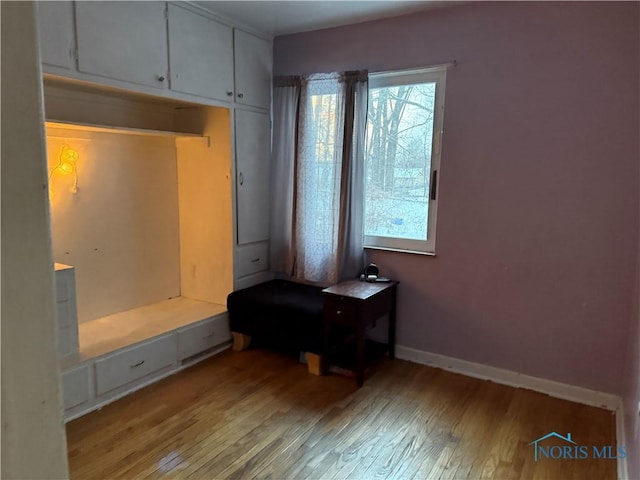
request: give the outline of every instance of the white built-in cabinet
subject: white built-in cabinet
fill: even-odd
[[[177,341],[178,361],[182,362],[214,347],[220,345],[229,340],[229,330],[226,322],[214,318],[186,327],[178,331],[176,335]]]
[[[175,338],[171,333],[144,343],[126,349],[120,350],[95,361],[96,395],[101,395],[145,377],[154,372],[171,366],[176,362],[175,349]]]
[[[122,92],[124,99],[140,93],[191,107],[216,110],[217,120],[233,126],[233,136],[230,129],[207,133],[208,146],[235,162],[230,170],[212,169],[209,173],[228,182],[235,175],[234,201],[235,241],[227,240],[229,260],[233,248],[234,288],[241,288],[269,279],[269,183],[270,179],[272,44],[269,40],[236,28],[228,22],[190,2],[136,1],[132,2],[71,1],[49,2],[40,1],[37,12],[43,73],[48,79],[78,88],[77,81],[84,83],[83,88]],[[58,299],[62,364],[62,378],[67,418],[72,418],[191,364],[229,341],[227,313],[218,314],[168,333],[107,353],[79,360],[67,352],[78,352],[78,329],[67,329],[66,312],[75,313],[62,293]],[[202,250],[208,258],[225,250],[213,245]],[[122,126],[146,128],[130,119]],[[64,99],[50,99],[49,105],[63,106]],[[100,107],[111,112],[113,105],[104,102]],[[88,112],[89,117],[100,117],[101,112]],[[62,118],[59,120],[93,122],[89,120]]]
[[[147,93],[157,91],[175,93],[180,100],[192,96],[222,102],[269,110],[271,105],[272,45],[270,41],[232,26],[219,20],[212,14],[188,2],[134,1],[105,1],[49,2],[42,1],[37,4],[41,55],[45,74],[74,78],[120,88],[130,85],[132,89]]]
[[[162,2],[125,2],[75,1],[78,57],[78,71],[162,89],[167,88],[168,55],[167,50],[166,5]]]
[[[72,419],[96,409],[120,397],[178,371],[224,349],[230,338],[227,313],[213,316],[183,327],[96,357],[81,359],[79,363],[68,360],[63,365],[61,376],[66,419]]]
[[[184,93],[225,101],[234,101],[239,104],[269,110],[271,105],[272,47],[269,41],[238,29],[234,29],[187,5],[169,4],[168,11],[169,47],[171,79],[171,89]]]
[[[71,70],[75,67],[75,40],[74,17],[73,3],[68,1],[53,1],[49,2],[38,2],[38,26],[40,41],[40,47],[41,59],[43,64],[64,69]]]
[[[236,211],[237,243],[235,255],[235,288],[244,288],[269,279],[269,190],[270,168],[270,150],[263,147],[270,144],[271,137],[270,132],[271,126],[270,117],[267,112],[263,112],[235,109]]]
[[[236,103],[268,109],[271,105],[272,54],[271,43],[254,35],[236,29],[234,32],[235,72]]]
[[[263,147],[270,144],[270,119],[269,114],[243,110],[235,110],[236,161],[237,237],[239,245],[268,240],[269,236],[269,181],[270,159],[269,150]]]
[[[234,92],[233,63],[233,33],[231,27],[207,17],[176,5],[170,4],[168,10],[169,50],[170,56],[171,88],[179,92],[228,101],[233,99]]]

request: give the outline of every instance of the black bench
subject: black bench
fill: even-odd
[[[233,350],[244,350],[250,344],[261,347],[285,349],[305,352],[310,373],[320,374],[320,355],[323,345],[323,304],[322,287],[301,284],[285,280],[272,280],[264,283],[230,293],[227,298],[227,306],[234,343]]]

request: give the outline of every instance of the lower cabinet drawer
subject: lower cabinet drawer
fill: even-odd
[[[198,354],[208,349],[227,341],[231,339],[227,315],[222,315],[217,317],[210,319],[193,326],[188,327],[177,333],[178,347],[178,360],[180,361]]]
[[[168,335],[111,355],[96,361],[95,365],[96,373],[96,391],[99,395],[151,374],[175,363],[175,339],[174,335]]]
[[[90,372],[88,364],[61,373],[64,402],[64,408],[69,409],[85,402],[91,398],[90,387]]]
[[[237,248],[237,259],[236,266],[237,268],[236,277],[241,277],[267,270],[268,268],[268,255],[269,251],[268,242],[262,242],[254,244],[241,246]]]

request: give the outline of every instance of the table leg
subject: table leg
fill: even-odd
[[[330,347],[329,343],[330,333],[330,327],[329,323],[326,319],[326,314],[323,323],[323,336],[322,353],[320,361],[320,374],[325,376],[328,372],[329,368],[329,351]]]
[[[356,379],[358,387],[362,386],[364,382],[365,364],[365,326],[360,314],[359,312],[357,320],[356,335]]]
[[[395,358],[396,331],[396,287],[394,286],[391,292],[392,297],[391,300],[391,308],[389,312],[388,323],[388,354],[391,359]]]

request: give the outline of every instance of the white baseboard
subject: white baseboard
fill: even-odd
[[[403,346],[396,346],[396,354],[397,358],[446,370],[472,377],[510,386],[528,389],[549,395],[553,397],[567,400],[582,404],[603,408],[617,412],[621,405],[621,398],[615,395],[596,391],[585,388],[522,374],[508,370],[476,363],[447,356],[419,350]]]
[[[585,388],[522,374],[512,371],[411,348],[397,345],[396,350],[396,358],[434,367],[472,377],[518,388],[530,389],[553,397],[610,410],[616,413],[616,437],[617,445],[626,445],[623,404],[621,398],[615,395],[596,391]],[[628,474],[627,459],[617,458],[618,480],[628,480]]]
[[[626,441],[627,439],[625,427],[624,404],[622,400],[619,407],[616,411],[616,439],[617,445],[627,445]],[[617,474],[618,480],[629,480],[628,467],[628,462],[627,458],[630,452],[627,449],[627,457],[617,459]]]

